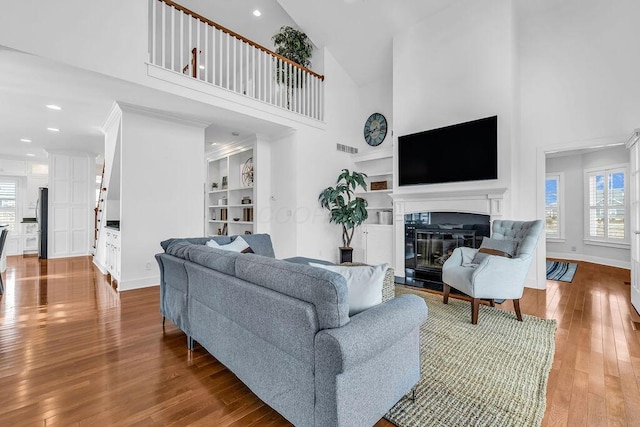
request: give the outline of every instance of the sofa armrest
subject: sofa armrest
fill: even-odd
[[[351,317],[349,323],[339,328],[321,330],[316,334],[315,345],[316,367],[336,374],[344,372],[352,367],[377,355],[420,326],[426,321],[428,309],[424,300],[416,295],[401,295],[387,302],[371,308]]]

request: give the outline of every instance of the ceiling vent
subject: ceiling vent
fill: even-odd
[[[339,151],[351,154],[356,154],[358,153],[358,149],[354,147],[349,146],[338,143],[335,148]]]

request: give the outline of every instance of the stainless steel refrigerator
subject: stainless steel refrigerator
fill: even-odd
[[[36,208],[36,218],[38,223],[39,245],[39,258],[43,259],[47,259],[48,231],[48,188],[41,187],[39,190],[39,195]]]

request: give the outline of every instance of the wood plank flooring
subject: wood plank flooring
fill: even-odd
[[[199,346],[192,352],[187,351],[185,335],[169,322],[163,331],[158,307],[159,287],[116,293],[87,257],[41,261],[34,257],[9,257],[5,278],[6,292],[0,299],[0,424],[13,426],[88,425],[127,425],[158,426],[162,425],[271,426],[288,425],[287,421],[257,398],[228,370]],[[573,284],[549,281],[547,292],[527,289],[521,303],[523,313],[557,319],[556,354],[548,385],[544,426],[639,425],[640,418],[640,324],[634,324],[634,313],[629,301],[629,271],[580,262]],[[512,310],[512,303],[508,301],[501,308]],[[382,419],[377,426],[391,426]]]

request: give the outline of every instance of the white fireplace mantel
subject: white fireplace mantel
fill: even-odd
[[[394,265],[396,269],[396,275],[404,277],[404,247],[405,225],[404,218],[405,214],[424,212],[462,212],[489,215],[491,220],[501,219],[508,215],[506,203],[508,188],[495,188],[491,187],[449,191],[410,191],[394,192],[391,196],[394,202]]]

